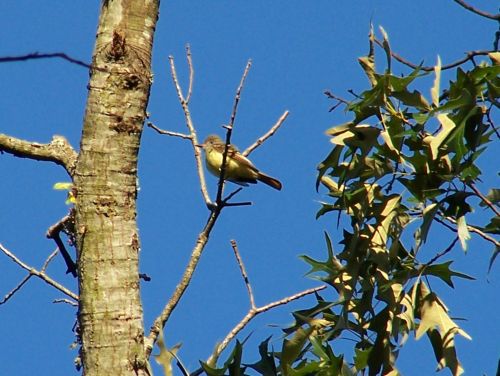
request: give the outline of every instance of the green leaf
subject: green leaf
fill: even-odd
[[[417,242],[416,248],[418,249],[420,245],[425,243],[427,238],[428,233],[431,225],[434,221],[434,218],[441,206],[437,203],[433,203],[424,208],[423,213],[423,222],[419,229],[418,238],[416,235],[416,244]]]
[[[354,361],[355,367],[358,372],[365,369],[367,367],[370,354],[372,350],[371,346],[370,348],[364,349],[360,349],[356,348],[355,351]]]
[[[432,275],[438,277],[451,287],[454,288],[453,282],[452,281],[452,277],[462,278],[470,280],[474,280],[476,279],[470,276],[450,269],[450,267],[453,261],[448,261],[441,264],[434,264],[426,267],[422,274],[425,275]]]
[[[396,91],[391,94],[396,98],[401,101],[404,105],[417,108],[421,110],[426,110],[424,111],[430,110],[430,106],[424,96],[419,92],[415,90],[412,92],[405,90],[403,91]],[[424,116],[426,120],[425,114],[419,114]]]
[[[247,366],[259,372],[263,376],[273,376],[277,375],[277,370],[275,362],[273,356],[269,354],[268,347],[269,342],[271,338],[270,335],[267,339],[260,343],[259,348],[259,354],[262,358],[257,362]]]
[[[500,252],[500,247],[496,246],[494,251],[490,259],[488,269],[488,273],[490,273],[491,269],[496,258]]]
[[[319,164],[318,168],[318,177],[316,181],[316,190],[318,190],[321,179],[326,173],[329,169],[337,167],[339,164],[340,157],[343,149],[341,146],[335,146],[325,160]]]
[[[310,335],[314,329],[310,327],[306,329],[299,327],[296,331],[292,339],[284,339],[283,344],[280,360],[281,361],[281,365],[284,375],[287,375],[293,364],[298,358],[304,347]]]

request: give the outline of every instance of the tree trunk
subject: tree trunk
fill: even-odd
[[[143,312],[140,299],[138,262],[139,240],[136,221],[137,171],[137,158],[151,84],[151,53],[154,33],[158,14],[159,0],[104,0],[100,15],[79,155],[74,175],[74,183],[76,198],[76,213],[75,224],[77,243],[80,302],[78,316],[81,341],[81,360],[85,375],[148,375],[144,352]]]

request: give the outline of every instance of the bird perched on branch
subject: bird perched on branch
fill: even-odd
[[[248,187],[248,183],[255,184],[260,181],[268,185],[277,190],[281,190],[282,186],[280,181],[263,173],[257,169],[249,159],[242,155],[234,145],[230,144],[228,148],[225,167],[225,180]],[[223,155],[225,148],[225,142],[217,135],[209,135],[201,146],[202,146],[205,152],[205,158],[206,165],[209,171],[216,176],[220,176],[221,167],[223,159]]]

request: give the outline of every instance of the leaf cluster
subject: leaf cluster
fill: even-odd
[[[343,227],[339,243],[342,249],[335,253],[332,237],[325,232],[327,260],[317,260],[305,255],[301,257],[310,267],[309,275],[331,285],[330,301],[316,293],[317,303],[311,308],[294,312],[294,324],[285,329],[280,351],[269,347],[269,338],[258,347],[261,359],[253,364],[241,365],[242,346],[238,343],[222,369],[204,369],[209,375],[244,374],[250,369],[262,375],[400,375],[396,365],[399,352],[412,334],[418,340],[425,335],[433,348],[438,369],[448,368],[454,376],[463,372],[455,347],[455,335],[471,338],[453,319],[443,301],[430,286],[437,279],[454,289],[454,278],[474,279],[451,268],[452,260],[442,261],[459,243],[466,252],[471,230],[494,244],[492,262],[498,251],[499,218],[498,214],[499,190],[493,188],[485,197],[475,187],[483,173],[477,163],[478,159],[499,137],[492,119],[499,107],[500,87],[499,54],[491,54],[491,63],[484,62],[467,70],[457,67],[453,80],[442,90],[442,74],[440,61],[431,74],[418,68],[405,75],[396,75],[391,72],[392,55],[386,34],[382,29],[386,66],[383,72],[376,71],[373,32],[370,37],[370,53],[359,61],[371,85],[346,106],[353,120],[326,130],[333,146],[329,154],[318,167],[317,189],[324,188],[328,197],[321,205],[316,217],[332,218],[332,223]],[[470,226],[468,217],[481,204],[493,213],[483,226]],[[429,241],[432,225],[447,229],[436,239]],[[425,86],[434,75],[429,97],[413,87]],[[338,351],[340,340],[354,344],[348,352]]]

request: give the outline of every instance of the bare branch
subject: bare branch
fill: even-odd
[[[256,307],[253,293],[251,285],[243,262],[241,257],[239,253],[237,244],[235,240],[231,240],[230,242],[238,264],[249,295],[250,305],[252,309],[256,309],[258,307]]]
[[[479,236],[495,245],[496,247],[500,247],[500,241],[499,241],[495,239],[491,236],[480,230],[480,229],[473,225],[467,225],[468,232],[469,231],[478,234]],[[456,233],[459,231],[455,228],[449,225],[437,217],[434,217],[435,220],[446,227],[450,230]],[[457,224],[456,220],[450,217],[446,216],[445,219],[455,225],[457,225]]]
[[[435,262],[440,258],[450,252],[458,241],[459,240],[458,236],[456,236],[453,241],[449,244],[447,248],[446,248],[442,251],[438,253],[426,263],[421,267],[420,272],[422,273],[427,267],[431,265]]]
[[[197,135],[191,116],[189,108],[189,101],[191,97],[194,77],[194,66],[193,66],[191,53],[189,45],[186,48],[189,71],[189,85],[187,98],[185,98],[178,79],[173,56],[169,56],[169,61],[172,79],[185,117],[186,125],[189,131],[189,136],[193,149],[195,160],[197,170],[200,182],[200,186],[203,197],[207,206],[210,206],[211,202],[207,189],[203,166]]]
[[[305,290],[296,294],[268,304],[264,306],[255,308],[251,308],[242,320],[228,333],[224,339],[216,348],[214,352],[207,361],[207,364],[213,366],[215,365],[220,355],[224,350],[227,346],[244,327],[256,316],[260,314],[278,306],[285,305],[292,301],[299,299],[303,297],[317,292],[326,288],[326,284],[318,287]]]
[[[192,56],[190,46],[188,43],[186,46],[186,54],[189,71],[189,79],[188,90],[186,98],[186,103],[189,103],[192,93],[193,84],[194,80],[194,72],[192,60]]]
[[[241,93],[244,86],[245,81],[251,67],[252,63],[251,59],[249,59],[246,66],[238,87],[236,93],[232,111],[230,118],[230,123],[229,121],[228,127],[231,128],[234,126],[235,119],[237,112],[238,105],[241,97]]]
[[[26,158],[41,161],[48,161],[53,162],[64,167],[70,176],[72,176],[75,166],[77,158],[77,154],[66,139],[61,136],[54,136],[49,144],[42,144],[23,140],[3,134],[0,134],[0,152],[6,152],[20,158]]]
[[[8,293],[4,296],[4,298],[0,301],[0,305],[5,304],[17,291],[21,289],[24,284],[32,277],[32,274],[28,274],[28,275],[24,277],[22,281]]]
[[[162,134],[170,136],[177,137],[190,140],[193,138],[189,135],[187,135],[182,133],[165,130],[161,129],[155,125],[151,122],[149,122],[148,121],[147,126],[153,129],[159,133],[160,134]]]
[[[80,300],[77,295],[68,289],[51,278],[44,272],[36,269],[28,265],[23,262],[11,252],[0,243],[0,250],[10,258],[17,264],[22,268],[28,271],[30,275],[33,275],[41,279],[50,285],[76,301]]]
[[[492,14],[481,10],[474,7],[462,0],[452,0],[464,8],[470,11],[483,17],[488,18],[494,20],[500,21],[500,14]]]
[[[478,188],[476,187],[474,183],[469,183],[468,185],[483,202],[498,216],[500,216],[500,212],[496,207],[486,196],[482,194]]]
[[[49,264],[59,252],[59,248],[56,248],[48,257],[42,266],[43,267],[39,270],[42,272],[45,272]]]
[[[286,110],[272,127],[261,137],[253,144],[248,147],[242,154],[244,156],[248,156],[254,150],[261,145],[269,138],[274,135],[284,122],[288,116],[290,111]]]
[[[222,196],[223,196],[224,183],[224,179],[227,162],[227,156],[231,142],[232,131],[233,129],[239,103],[246,78],[247,77],[252,63],[249,59],[244,71],[236,92],[232,111],[230,116],[230,120],[229,124],[224,126],[226,130],[225,148],[223,153],[218,184],[218,188],[216,196],[216,204],[219,205],[223,204]]]
[[[157,340],[159,335],[169,318],[171,314],[179,302],[188,287],[208,240],[213,227],[223,207],[216,207],[211,212],[207,223],[202,231],[198,236],[187,266],[179,283],[176,287],[171,297],[158,317],[154,321],[150,329],[150,333],[144,340],[146,359],[150,356],[154,345]]]
[[[476,56],[486,56],[495,51],[491,50],[476,50],[467,52],[465,57],[454,62],[441,67],[441,70],[446,70],[454,68],[468,61],[472,61]],[[402,64],[406,65],[411,68],[416,69],[418,68],[423,71],[430,72],[434,71],[434,66],[423,66],[415,64],[404,58],[400,55],[396,53],[391,51],[391,56]],[[375,38],[374,40],[376,44],[383,48],[383,43]]]
[[[36,52],[32,53],[23,55],[7,57],[0,57],[0,63],[25,61],[37,59],[54,58],[60,58],[74,64],[90,69],[91,65],[77,59],[73,58],[68,55],[64,53],[40,53]]]
[[[55,303],[63,303],[68,304],[72,306],[78,306],[78,303],[74,301],[67,299],[56,299],[52,302]]]

